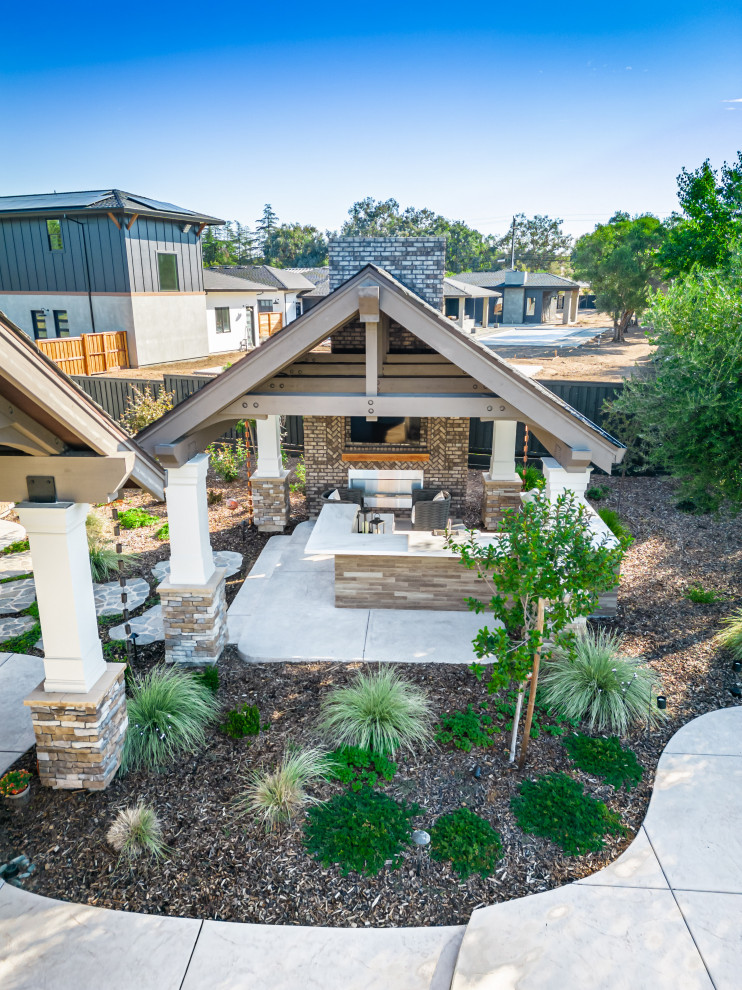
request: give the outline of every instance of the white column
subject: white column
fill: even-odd
[[[576,322],[578,317],[579,297],[579,290],[575,290],[571,293],[570,308],[570,322]]]
[[[564,468],[553,458],[546,457],[542,459],[542,467],[546,482],[546,493],[551,503],[555,503],[558,497],[566,490],[572,490],[579,500],[584,502],[586,490],[590,483],[590,478],[592,471],[592,467],[576,472],[568,471]]]
[[[483,299],[483,304],[482,327],[487,329],[488,323],[489,309],[490,301],[490,297],[485,296]]]
[[[489,474],[491,480],[519,482],[520,478],[515,471],[515,453],[517,422],[506,420],[494,420],[493,425],[493,432],[492,451]]]
[[[570,319],[570,294],[564,291],[563,298],[564,299],[563,306],[563,313],[562,324],[568,324]]]
[[[258,448],[257,467],[252,477],[282,478],[285,473],[282,462],[281,451],[281,436],[280,417],[276,415],[270,415],[264,420],[257,419],[257,444]]]
[[[466,316],[465,313],[465,305],[466,301],[464,297],[459,297],[459,324],[462,329],[464,329]]]
[[[44,691],[49,692],[87,693],[106,672],[98,630],[85,524],[89,509],[87,503],[59,502],[46,504],[23,502],[15,506],[29,539],[45,656],[44,662],[45,674]]]
[[[167,468],[167,479],[166,496],[171,556],[170,584],[196,586],[207,584],[215,569],[210,541],[208,519],[206,479],[209,457],[207,453],[199,453],[179,468]]]

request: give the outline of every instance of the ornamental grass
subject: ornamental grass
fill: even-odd
[[[264,823],[268,832],[277,824],[293,819],[306,805],[316,803],[317,799],[307,793],[306,786],[326,777],[328,767],[325,755],[317,748],[294,752],[286,751],[278,767],[272,772],[256,770],[248,777],[246,790],[238,796],[237,803],[241,814],[250,816]]]
[[[163,859],[169,851],[164,841],[161,824],[155,810],[141,801],[134,806],[120,810],[107,833],[107,842],[122,858],[131,862],[144,854],[156,859]]]
[[[168,765],[182,752],[199,750],[205,743],[205,729],[218,718],[220,707],[212,691],[189,672],[175,667],[159,666],[142,675],[134,675],[131,686],[131,693],[127,703],[129,723],[123,750],[121,768],[123,773],[133,769]]]

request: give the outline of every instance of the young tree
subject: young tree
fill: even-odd
[[[278,217],[270,204],[265,204],[262,215],[256,224],[255,246],[259,255],[264,256],[264,248],[266,239],[271,231],[277,227],[278,223]]]
[[[514,682],[519,688],[511,741],[510,760],[514,761],[522,703],[527,682],[531,681],[530,712],[538,683],[533,660],[550,656],[555,646],[565,644],[569,624],[594,610],[600,593],[612,587],[624,552],[609,536],[598,543],[589,527],[587,510],[578,502],[574,493],[567,491],[552,504],[544,492],[540,492],[518,510],[506,510],[491,545],[484,546],[476,541],[473,534],[468,542],[459,545],[452,536],[447,542],[466,567],[477,570],[491,596],[487,601],[468,599],[469,608],[478,613],[491,612],[500,623],[496,628],[481,628],[472,643],[478,659],[493,663],[488,686],[489,693],[500,691]],[[471,667],[480,679],[486,670],[480,663]],[[527,734],[524,738],[523,757],[527,746]]]
[[[280,225],[270,230],[265,238],[263,246],[263,255],[266,264],[278,267],[313,267],[326,265],[328,260],[328,251],[326,237],[314,226],[293,223]]]
[[[529,219],[523,214],[519,214],[514,218],[515,230],[515,268],[532,272],[550,272],[556,270],[564,270],[569,264],[569,250],[572,245],[572,238],[561,231],[562,220],[538,214]],[[498,242],[498,249],[510,265],[512,242],[512,227],[510,232],[502,237]]]
[[[735,247],[742,243],[742,150],[732,164],[724,163],[718,174],[707,160],[692,173],[684,169],[678,177],[678,197],[683,213],[674,213],[665,223],[665,239],[658,253],[658,262],[670,278],[690,273],[695,264],[707,270],[729,266]]]
[[[611,313],[613,317],[614,343],[624,342],[627,325],[635,313],[641,314],[646,307],[650,291],[658,276],[656,253],[662,239],[662,225],[656,217],[648,214],[631,219],[627,213],[617,212],[607,224],[598,225],[594,231],[579,238],[571,255],[575,276],[590,282],[596,297],[596,306]]]
[[[682,479],[684,492],[701,511],[714,509],[726,500],[735,508],[742,506],[742,470],[738,454],[742,429],[742,254],[733,257],[728,271],[714,272],[696,271],[675,281],[664,294],[657,294],[647,315],[652,331],[651,341],[658,346],[647,366],[626,380],[623,390],[609,406],[608,424],[620,422],[619,417],[627,418],[633,426],[629,433],[650,465],[668,471]]]

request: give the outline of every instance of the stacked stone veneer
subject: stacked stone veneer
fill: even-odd
[[[522,483],[520,479],[516,481],[492,480],[489,473],[483,473],[484,492],[483,505],[483,521],[485,530],[495,530],[499,521],[503,518],[503,509],[519,509],[521,505],[520,495],[522,490]]]
[[[289,520],[290,509],[289,476],[290,472],[286,471],[280,478],[266,478],[253,475],[251,480],[254,520],[255,525],[260,532],[282,532]]]
[[[128,722],[126,706],[124,675],[126,664],[106,664],[106,672],[88,693],[82,694],[44,692],[42,683],[23,703],[29,707],[35,735],[39,776],[43,785],[58,789],[103,789],[110,783],[120,764],[124,739]]]
[[[335,607],[407,610],[468,611],[467,598],[472,597],[488,600],[492,592],[474,570],[466,569],[455,557],[410,556],[335,556]]]
[[[225,591],[226,568],[217,568],[209,581],[205,585],[195,586],[172,584],[168,578],[158,586],[158,591],[161,601],[165,643],[165,659],[167,663],[176,663],[182,665],[207,665],[216,663],[227,644],[227,611]]]
[[[376,447],[351,445],[347,441],[347,426],[345,417],[306,417],[304,419],[304,439],[308,502],[310,515],[317,516],[322,506],[321,494],[328,489],[348,486],[348,469],[409,470],[423,470],[425,487],[437,487],[451,492],[451,511],[454,516],[462,514],[466,490],[469,430],[469,420],[465,418],[429,418],[424,424],[423,434],[427,437],[426,446],[408,448],[409,452],[429,454],[429,461],[406,461],[404,450],[391,451],[385,444]],[[384,453],[384,461],[376,460],[346,462],[342,458],[343,452],[362,453]]]
[[[331,353],[354,354],[365,353],[365,325],[357,321],[349,321],[331,335]],[[410,331],[392,320],[389,325],[389,353],[393,354],[404,353],[436,353],[433,349]]]
[[[446,237],[340,237],[329,239],[329,261],[330,291],[335,289],[369,263],[384,269],[439,311],[443,304],[443,281],[445,269]]]

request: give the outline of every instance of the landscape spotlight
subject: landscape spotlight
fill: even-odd
[[[733,666],[733,670],[736,674],[742,671],[742,661],[736,660],[738,661],[734,661]]]
[[[430,844],[430,836],[428,832],[424,830],[418,829],[413,831],[411,838],[417,849],[417,876],[420,877],[423,850]]]
[[[662,695],[658,695],[656,699],[657,707],[658,709],[663,711],[666,710],[667,705],[667,701],[666,696]]]

